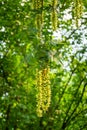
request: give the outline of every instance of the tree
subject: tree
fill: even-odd
[[[87,14],[86,15],[87,7],[87,0],[84,1],[80,0],[59,0],[61,1],[53,0],[54,1],[49,0],[45,1],[41,0],[1,0],[0,3],[1,7],[0,14],[1,18],[0,21],[0,123],[0,130],[27,130],[29,129],[36,130],[86,130],[87,128],[87,90],[87,58],[86,60],[87,52],[87,44],[86,46],[87,38],[87,27],[86,29],[87,24],[86,20]]]

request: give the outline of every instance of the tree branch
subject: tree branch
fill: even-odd
[[[78,102],[76,106],[69,117],[68,118],[67,120],[64,120],[62,127],[64,129],[68,126],[66,125],[70,125],[69,124],[72,119],[73,114],[75,113],[82,99],[83,95],[84,94],[87,83],[85,83],[82,93]],[[67,116],[67,115],[66,114],[66,116]]]

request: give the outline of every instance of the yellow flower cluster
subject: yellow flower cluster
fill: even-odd
[[[54,31],[57,29],[57,13],[53,8],[52,17],[52,27]]]
[[[38,31],[38,36],[41,37],[41,33],[43,20],[43,13],[42,9],[43,7],[43,0],[34,0],[33,3],[33,7],[36,11],[37,9],[37,13],[35,21],[36,27]]]
[[[81,18],[83,10],[83,4],[82,0],[75,0],[74,5],[74,15],[76,23],[76,27],[80,26],[79,25],[79,19]]]
[[[38,36],[40,37],[41,36],[41,32],[43,23],[43,7],[45,3],[43,0],[33,0],[32,4],[33,2],[33,9],[37,10],[37,13],[35,21],[36,27],[38,30]],[[52,3],[51,1],[53,9],[51,13],[51,18],[53,31],[54,30],[58,29],[57,28],[58,19],[57,14],[57,10],[58,0],[52,0]],[[47,0],[47,2],[48,2],[48,1]]]
[[[51,17],[52,27],[54,31],[57,29],[58,23],[58,13],[57,8],[58,4],[58,0],[54,0],[48,1],[50,0],[45,1],[41,0],[31,0],[33,1],[32,4],[33,2],[32,6],[33,4],[33,9],[37,10],[36,11],[35,24],[38,31],[38,37],[41,37],[42,35],[43,22],[45,18],[46,13],[43,9],[44,6],[45,8],[45,5],[49,5],[49,2],[51,4],[53,9],[52,8]],[[83,10],[83,0],[71,0],[73,1],[74,11],[74,17],[77,28],[79,25],[79,19],[81,18]]]
[[[34,9],[38,9],[42,7],[43,5],[43,0],[33,0],[32,3],[33,3],[33,7]]]
[[[54,31],[57,29],[57,24],[58,20],[57,15],[57,9],[56,9],[58,4],[58,0],[53,0],[52,7],[53,5],[52,18],[52,27]]]
[[[36,112],[37,110],[37,115],[38,117],[42,117],[43,116],[43,112],[44,114],[48,109],[50,105],[51,99],[51,92],[50,83],[49,72],[50,70],[48,66],[47,68],[43,68],[43,69],[37,71],[37,93],[36,97],[37,101],[37,108]]]

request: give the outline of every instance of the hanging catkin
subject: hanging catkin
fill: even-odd
[[[35,24],[38,31],[38,37],[41,37],[42,26],[43,22],[43,0],[33,0],[33,7],[36,11],[36,13]]]
[[[52,17],[51,15],[52,19],[51,17],[52,21],[52,27],[54,31],[57,29],[57,24],[58,20],[57,15],[57,10],[58,0],[53,0],[52,3],[53,10],[52,11]]]
[[[74,15],[76,26],[77,28],[79,25],[79,19],[81,18],[83,10],[83,5],[82,0],[74,0]]]
[[[51,99],[51,91],[50,84],[49,71],[50,71],[49,67],[45,67],[47,68],[44,68],[40,70],[37,71],[37,93],[36,97],[37,101],[37,108],[36,112],[37,110],[37,115],[38,117],[42,117],[43,116],[43,112],[44,114],[48,109],[50,105]]]

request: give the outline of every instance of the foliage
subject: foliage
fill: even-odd
[[[0,6],[1,4],[0,13],[0,130],[87,130],[87,67],[87,30],[87,12],[87,0],[84,1],[80,0],[60,0],[46,1],[40,0],[0,0]],[[37,90],[36,80],[37,74],[37,70],[42,71],[46,70],[49,66],[50,70],[50,84],[51,92],[50,96],[51,100],[49,104],[48,110],[40,117],[38,117],[37,110],[37,98],[36,100]],[[46,77],[48,74],[43,77],[43,84],[45,87],[47,83],[49,87]],[[45,92],[43,96],[47,97]],[[48,102],[44,99],[45,104]],[[35,5],[35,1],[38,6]],[[83,13],[81,12],[83,7]],[[39,4],[38,2],[43,2]],[[79,3],[77,7],[77,3]],[[40,78],[40,74],[38,77]],[[77,8],[79,11],[78,13]]]

